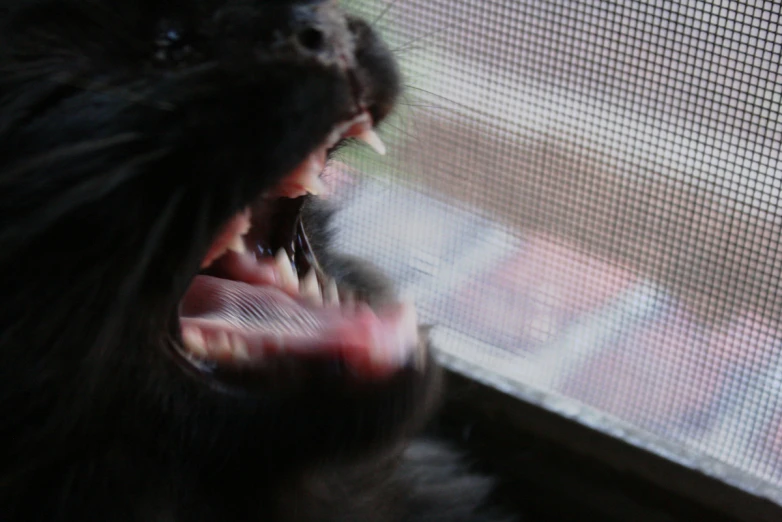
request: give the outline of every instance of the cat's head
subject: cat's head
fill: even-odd
[[[15,420],[3,428],[4,460],[26,459],[44,444],[53,456],[82,440],[124,438],[158,446],[164,456],[234,462],[263,457],[269,469],[302,460],[369,448],[403,434],[429,405],[436,375],[417,334],[413,308],[387,299],[368,301],[331,278],[310,248],[306,226],[300,219],[303,195],[322,189],[318,176],[331,149],[353,137],[380,147],[373,130],[392,110],[401,83],[393,57],[367,22],[347,16],[333,0],[21,0],[0,3],[0,181],[0,413]]]

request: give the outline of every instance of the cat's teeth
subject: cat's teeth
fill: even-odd
[[[236,235],[228,245],[227,249],[235,252],[239,254],[243,254],[247,252],[247,249],[243,237],[240,235]]]
[[[314,304],[319,306],[323,306],[323,298],[314,269],[310,269],[303,279],[300,281],[299,290],[301,296],[309,300]]]
[[[338,289],[336,282],[333,278],[328,278],[324,284],[323,293],[323,297],[324,305],[331,307],[339,306],[340,302],[339,294]]]
[[[208,339],[207,344],[209,350],[213,356],[220,358],[226,358],[230,356],[231,352],[231,340],[228,333],[222,331],[218,331]]]
[[[385,145],[376,132],[372,129],[367,129],[361,133],[356,136],[356,138],[364,142],[372,148],[376,152],[381,155],[386,155],[387,150]]]
[[[231,334],[230,337],[231,350],[233,354],[233,359],[240,361],[248,361],[249,359],[248,347],[247,343],[241,335],[237,334]]]
[[[185,326],[182,330],[183,343],[186,349],[194,355],[200,357],[205,357],[207,354],[207,349],[203,334],[199,328],[191,326]]]
[[[321,153],[317,151],[308,156],[306,167],[302,173],[298,175],[294,182],[294,187],[287,196],[290,197],[298,197],[308,193],[317,196],[327,191],[327,187],[324,182],[320,179],[320,175],[324,167],[324,163],[321,158],[321,154],[325,157],[325,153]]]
[[[324,144],[325,148],[328,149],[332,148],[334,146],[341,140],[344,133],[344,125],[342,126],[338,126],[334,128],[328,136]]]
[[[242,226],[239,231],[238,235],[242,236],[246,234],[251,229],[252,225],[251,219],[252,215],[252,210],[249,205],[240,212],[244,218]]]
[[[301,183],[304,188],[317,188],[319,181],[320,183],[319,177],[325,165],[324,164],[325,153],[318,150],[310,154],[307,161],[307,166],[302,177]]]
[[[290,258],[285,250],[281,248],[277,253],[275,257],[275,260],[282,285],[284,287],[291,292],[298,291],[299,287],[299,283],[298,278],[291,264]]]
[[[302,186],[304,190],[308,193],[312,195],[317,196],[326,192],[327,190],[327,185],[319,178],[320,171],[318,171],[314,174],[309,176],[302,182]]]

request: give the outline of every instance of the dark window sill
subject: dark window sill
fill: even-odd
[[[501,483],[497,493],[498,500],[524,515],[526,522],[607,521],[628,522],[687,521],[731,522],[736,521],[768,522],[782,520],[782,508],[770,502],[756,497],[631,445],[454,373],[448,373],[448,394],[443,411],[432,431],[469,451],[477,469],[499,476]]]

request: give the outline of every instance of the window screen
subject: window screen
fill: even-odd
[[[782,107],[780,2],[752,0],[741,2],[462,0],[342,0],[351,8],[375,22],[402,63],[407,88],[399,110],[380,131],[390,153],[382,158],[364,147],[343,153],[327,172],[345,209],[338,215],[339,241],[343,250],[369,258],[389,272],[418,307],[422,322],[433,324],[432,337],[445,364],[579,421],[758,494],[782,502],[782,343],[780,270]]]

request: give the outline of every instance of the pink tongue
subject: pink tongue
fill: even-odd
[[[307,355],[322,354],[339,357],[356,371],[367,376],[381,376],[391,374],[405,363],[417,347],[417,329],[414,309],[408,305],[400,304],[392,306],[378,316],[366,304],[359,304],[353,311],[334,307],[316,307],[297,300],[275,286],[267,285],[255,285],[200,274],[194,280],[181,304],[181,322],[184,329],[197,328],[206,341],[208,356],[226,359],[226,353],[209,349],[209,341],[228,334],[232,338],[240,336],[246,361],[260,363],[268,356],[281,353]]]

